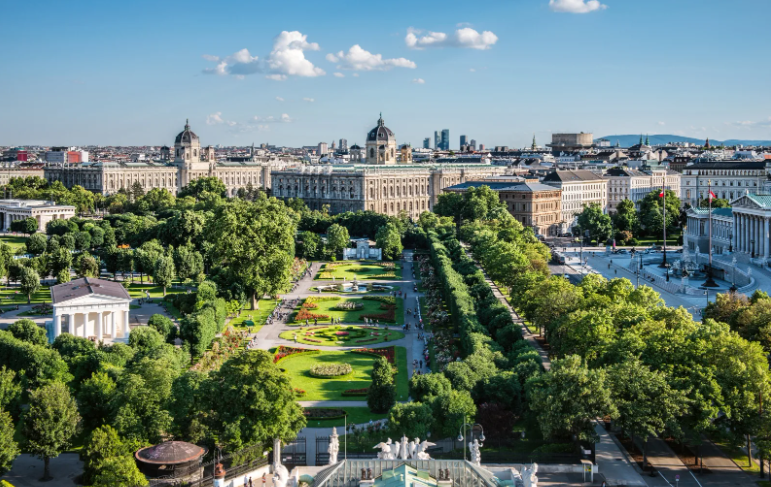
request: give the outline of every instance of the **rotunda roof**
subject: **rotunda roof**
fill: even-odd
[[[166,465],[173,464],[182,464],[197,460],[206,453],[205,449],[193,444],[181,441],[169,441],[141,449],[136,452],[135,456],[139,461],[150,464]]]
[[[199,140],[199,137],[195,133],[190,130],[189,121],[186,120],[186,124],[183,131],[178,134],[175,139],[175,144],[182,143],[188,143]]]
[[[381,115],[378,121],[378,125],[369,132],[367,138],[367,142],[386,142],[395,141],[395,136],[393,132],[388,128],[384,126],[384,121]]]

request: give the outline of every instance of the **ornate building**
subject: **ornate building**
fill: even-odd
[[[210,146],[202,148],[199,137],[190,129],[189,123],[185,124],[184,130],[176,136],[172,155],[170,147],[161,148],[161,161],[120,163],[112,162],[85,163],[75,167],[47,166],[44,170],[44,176],[49,182],[60,180],[68,189],[77,184],[89,190],[107,195],[112,194],[123,188],[127,189],[137,182],[147,191],[156,188],[165,188],[174,194],[194,179],[202,177],[217,177],[225,184],[228,196],[234,196],[240,188],[250,184],[256,188],[270,189],[270,175],[271,169],[287,165],[295,159],[274,156],[264,157],[253,156],[246,160],[217,162],[214,149]]]
[[[319,210],[328,204],[331,213],[366,210],[397,216],[403,211],[415,219],[424,211],[431,211],[443,188],[469,180],[502,175],[506,168],[487,164],[397,164],[396,141],[392,131],[384,126],[382,116],[376,127],[368,134],[366,148],[366,164],[349,164],[318,166],[299,166],[275,169],[271,173],[273,195],[280,198],[302,198],[309,208]]]

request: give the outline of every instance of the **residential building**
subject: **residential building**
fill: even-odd
[[[445,192],[464,192],[473,187],[487,186],[499,194],[499,199],[506,204],[509,212],[526,227],[532,227],[537,236],[558,236],[561,232],[561,196],[562,190],[549,185],[543,184],[534,179],[522,181],[500,182],[478,180],[470,181],[444,188]]]
[[[637,207],[641,200],[652,191],[659,190],[665,187],[680,197],[680,174],[670,170],[660,169],[648,171],[618,167],[607,170],[604,176],[608,181],[608,213],[615,213],[617,205],[623,200],[628,199],[634,202]]]
[[[561,189],[561,233],[569,232],[575,226],[578,214],[582,212],[584,207],[596,204],[602,209],[603,213],[607,213],[608,191],[608,180],[594,172],[586,170],[560,170],[549,173],[542,181],[543,183]]]
[[[710,186],[716,197],[731,201],[738,198],[747,192],[758,193],[766,193],[769,182],[769,174],[771,170],[771,161],[761,160],[726,160],[724,161],[715,161],[697,162],[684,166],[681,178],[681,190],[683,203],[688,203],[692,206],[699,206],[700,201],[708,197],[708,186]]]
[[[318,144],[317,155],[321,156],[326,154],[329,152],[328,145],[326,142],[321,142]]]

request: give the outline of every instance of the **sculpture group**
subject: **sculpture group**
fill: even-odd
[[[400,442],[393,443],[389,437],[386,442],[382,442],[374,447],[381,450],[377,455],[377,459],[390,460],[400,459],[405,460],[412,459],[427,460],[431,458],[426,451],[430,446],[436,445],[426,440],[421,442],[419,438],[415,438],[413,441],[409,441],[407,437],[403,436]]]

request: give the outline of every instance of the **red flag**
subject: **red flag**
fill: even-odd
[[[708,199],[709,197],[709,202],[712,202],[713,198],[716,198],[715,194],[714,194],[710,189]]]
[[[659,195],[659,197],[664,197],[665,193],[663,189],[662,189]]]

